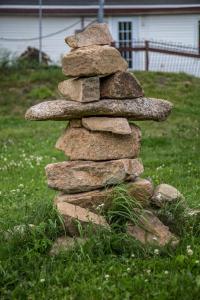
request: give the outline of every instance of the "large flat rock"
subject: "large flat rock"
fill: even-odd
[[[96,214],[88,210],[75,205],[63,202],[59,202],[56,204],[58,212],[60,213],[64,220],[64,224],[67,232],[68,233],[72,236],[76,236],[80,234],[78,228],[78,224],[81,224],[82,228],[84,229],[87,225],[92,224],[94,228],[95,227],[101,226],[105,228],[109,228],[109,226],[104,217]]]
[[[115,160],[103,162],[81,161],[69,161],[51,164],[47,165],[45,169],[48,181],[48,186],[54,189],[62,191],[68,193],[76,193],[93,190],[109,186],[119,184],[132,178],[140,175],[143,171],[143,165],[139,159],[122,159],[118,160]]]
[[[143,212],[141,210],[141,216],[137,225],[135,225],[131,223],[128,224],[127,229],[127,233],[144,244],[152,244],[162,246],[166,246],[164,245],[170,244],[173,246],[177,245],[179,241],[177,237],[172,233],[170,232],[169,228],[162,223],[151,211],[147,211]]]
[[[146,120],[163,121],[167,118],[171,111],[173,106],[170,102],[164,100],[152,98],[136,98],[134,99],[118,100],[106,99],[90,103],[78,103],[74,101],[57,100],[44,102],[38,104],[28,109],[26,113],[25,118],[29,120],[61,120],[78,119],[83,117],[94,116],[104,116],[123,117],[130,118],[133,120]]]
[[[102,132],[92,131],[88,130],[83,127],[79,128],[75,128],[71,127],[67,128],[63,135],[59,138],[56,144],[56,148],[63,151],[71,160],[85,160],[100,161],[117,159],[124,158],[134,158],[139,155],[140,147],[141,132],[138,126],[131,125],[131,134],[127,135],[123,135],[115,134],[108,132]]]
[[[62,60],[62,69],[64,74],[68,76],[79,77],[86,77],[100,75],[109,75],[114,73],[118,71],[123,71],[127,70],[128,66],[127,62],[122,58],[120,52],[116,49],[114,47],[93,45],[91,46],[80,48],[74,50],[69,53],[65,54]]]
[[[82,118],[82,124],[85,128],[90,130],[93,131],[101,131],[110,132],[118,134],[123,135],[131,134],[131,128],[126,118],[120,118],[100,117],[89,117],[87,118]]]
[[[111,206],[114,193],[114,189],[112,186],[111,188],[107,188],[80,193],[74,194],[68,194],[61,192],[55,197],[54,201],[55,205],[58,202],[65,202],[80,206],[81,207],[86,208],[94,212],[99,211],[100,207],[108,208]],[[149,206],[151,197],[153,192],[153,187],[152,182],[146,179],[139,178],[133,182],[128,182],[125,186],[127,190],[128,195],[140,203],[144,207]]]
[[[128,72],[122,72],[120,71],[116,73],[107,77],[102,78],[101,81],[100,88],[101,98],[122,99],[128,99],[140,97],[144,96],[144,93],[141,86],[139,82],[134,75]]]
[[[98,101],[100,98],[100,86],[99,77],[90,77],[88,78],[73,78],[63,81],[58,84],[58,89],[61,95],[65,97],[68,101],[69,100],[80,102],[87,102]]]
[[[105,23],[94,23],[96,24],[92,24],[85,28],[82,32],[76,33],[74,34],[76,35],[70,36],[65,38],[65,41],[70,47],[75,48],[83,47],[93,45],[109,45],[111,44],[113,40],[111,35],[107,24]]]

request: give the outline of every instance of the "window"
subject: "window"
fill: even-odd
[[[132,22],[130,21],[127,21],[123,22],[118,22],[118,35],[119,47],[131,47],[132,45]],[[122,51],[121,53],[124,58],[125,58],[128,63],[129,68],[132,68],[132,51]]]

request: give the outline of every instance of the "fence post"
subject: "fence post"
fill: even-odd
[[[149,71],[149,41],[145,41],[145,71]]]

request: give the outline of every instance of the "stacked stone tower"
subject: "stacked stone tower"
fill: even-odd
[[[43,102],[32,107],[26,112],[26,119],[33,120],[49,120],[62,121],[69,120],[69,124],[65,131],[56,143],[56,148],[64,152],[69,160],[62,162],[46,165],[46,173],[49,187],[59,191],[55,201],[59,213],[63,216],[67,232],[73,236],[79,234],[75,221],[78,220],[83,226],[91,221],[95,226],[110,226],[103,217],[97,213],[99,205],[109,205],[108,201],[115,185],[125,183],[129,194],[137,200],[144,206],[148,204],[153,192],[153,187],[151,181],[139,178],[143,171],[143,164],[139,158],[141,134],[140,128],[133,124],[129,125],[129,120],[144,120],[165,121],[173,106],[167,101],[144,97],[143,91],[138,81],[131,73],[127,72],[128,65],[115,48],[111,47],[112,39],[106,24],[92,24],[82,32],[66,38],[66,43],[73,49],[63,57],[62,65],[64,74],[70,78],[58,84],[58,89],[63,99]]]

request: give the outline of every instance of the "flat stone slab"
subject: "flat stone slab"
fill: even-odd
[[[82,32],[76,33],[75,35],[71,36],[65,38],[65,41],[70,47],[75,48],[83,47],[93,45],[109,45],[111,44],[113,40],[111,35],[107,24],[105,23],[94,23],[85,28]]]
[[[133,99],[129,99],[120,101],[115,99],[115,100],[110,99],[89,103],[78,103],[74,101],[57,100],[44,102],[35,105],[28,109],[26,113],[25,118],[29,120],[63,120],[78,119],[83,117],[94,116],[102,116],[123,117],[130,118],[133,120],[146,120],[163,121],[167,118],[171,111],[173,106],[170,102],[164,100],[152,98],[137,98]]]
[[[172,244],[170,245],[175,246],[177,245],[179,241],[177,237],[172,233],[170,232],[168,227],[163,224],[151,211],[144,210],[146,211],[144,212],[141,211],[141,216],[139,222],[139,224],[135,225],[131,223],[128,223],[127,229],[127,233],[144,244],[151,244],[155,245],[164,246],[167,244]]]
[[[84,160],[101,161],[117,159],[124,158],[134,158],[138,156],[140,149],[141,131],[137,126],[131,125],[131,134],[127,135],[123,135],[115,134],[109,132],[105,132],[89,131],[83,127],[79,128],[67,128],[64,134],[60,137],[55,145],[56,149],[61,150],[72,160]]]
[[[122,99],[130,99],[144,96],[144,93],[141,86],[139,82],[134,75],[128,72],[124,72],[120,71],[116,73],[107,77],[102,78],[101,81],[100,88],[101,98]]]
[[[127,119],[125,118],[118,118],[100,117],[90,117],[86,118],[82,118],[82,125],[87,129],[88,129],[92,131],[99,131],[110,132],[118,134],[123,135],[131,134],[131,128]]]
[[[66,98],[66,100],[70,100],[80,102],[89,102],[98,101],[100,98],[100,84],[99,77],[91,77],[87,78],[74,78],[63,81],[58,84],[58,89],[60,93],[60,94]]]
[[[67,194],[62,192],[57,195],[54,200],[54,203],[61,202],[65,202],[80,206],[81,207],[89,209],[90,211],[97,212],[102,207],[109,208],[112,202],[113,197],[114,193],[114,188],[110,187],[112,188],[108,188],[90,191],[91,192],[86,192],[75,194]],[[144,207],[149,206],[151,197],[153,192],[153,186],[150,181],[146,179],[139,178],[133,182],[126,183],[126,187],[128,195],[133,198],[137,201]]]
[[[69,161],[51,164],[47,165],[45,169],[49,187],[58,190],[68,193],[76,193],[93,190],[113,185],[119,184],[132,178],[140,175],[143,171],[143,165],[139,159],[122,159],[118,160],[115,160],[103,162],[81,161]]]
[[[151,201],[153,204],[159,207],[162,207],[167,204],[172,203],[173,203],[178,200],[183,199],[184,199],[183,195],[174,187],[170,185],[166,184],[161,184],[156,187],[153,195]]]
[[[83,229],[89,224],[90,224],[91,222],[94,227],[94,228],[100,226],[105,228],[109,228],[109,226],[104,217],[93,213],[88,210],[72,204],[63,202],[58,202],[56,205],[59,213],[63,218],[64,219],[64,223],[67,233],[71,235],[72,236],[77,236],[80,234],[78,228],[78,224],[80,223]]]
[[[66,76],[79,77],[86,77],[100,75],[109,75],[114,73],[118,71],[124,71],[128,69],[128,65],[124,58],[122,58],[120,52],[116,49],[114,47],[93,45],[93,46],[84,47],[80,48],[74,50],[69,53],[65,54],[62,60],[62,68],[63,72]]]

